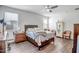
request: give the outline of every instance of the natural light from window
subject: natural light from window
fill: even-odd
[[[43,19],[43,28],[46,29],[47,29],[48,21],[47,19]]]

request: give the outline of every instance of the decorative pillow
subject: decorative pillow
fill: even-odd
[[[35,39],[38,35],[39,34],[35,32],[31,32],[31,31],[26,34],[33,39]]]

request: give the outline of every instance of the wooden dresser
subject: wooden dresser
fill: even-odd
[[[5,41],[0,41],[0,53],[5,53]]]
[[[17,33],[15,37],[15,42],[17,43],[25,41],[27,41],[27,38],[25,33]]]
[[[0,53],[5,53],[5,48],[6,50],[5,46],[6,48],[5,43],[5,39],[4,41],[3,36],[4,35],[0,34]]]

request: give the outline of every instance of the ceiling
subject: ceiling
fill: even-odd
[[[58,7],[54,9],[52,9],[53,12],[52,13],[48,12],[45,8],[45,5],[6,5],[6,6],[19,9],[32,12],[37,13],[42,15],[47,16],[51,14],[60,13],[68,12],[72,12],[79,11],[79,10],[74,10],[75,8],[79,8],[79,5],[58,5]],[[53,4],[52,6],[54,6]]]

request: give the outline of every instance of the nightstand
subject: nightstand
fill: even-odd
[[[15,42],[17,43],[25,41],[27,41],[27,38],[25,33],[17,33],[15,36]]]

